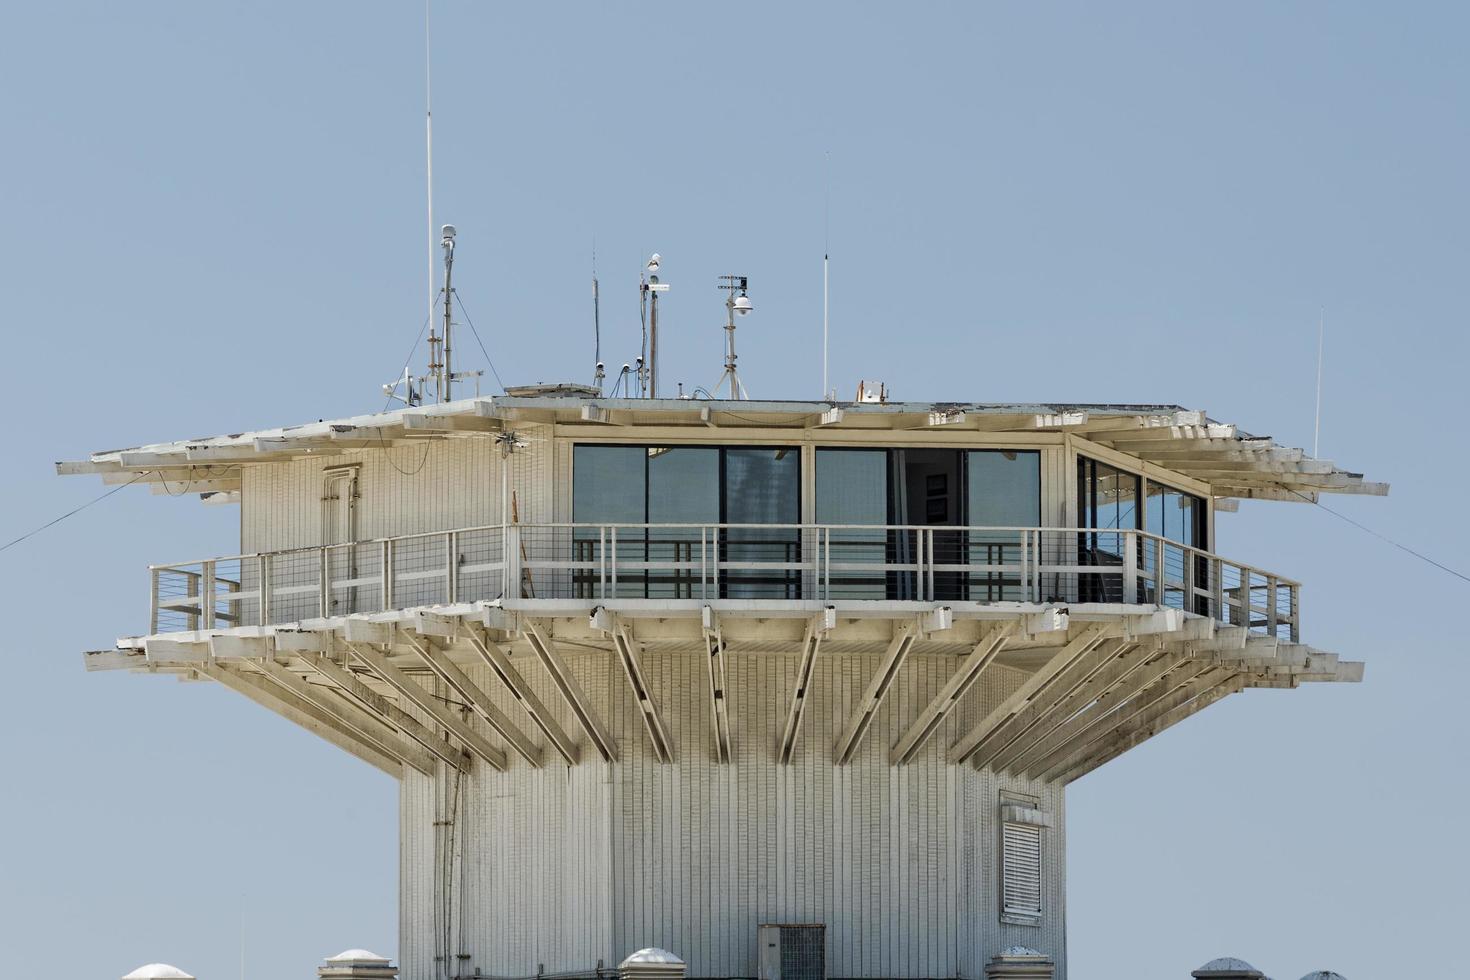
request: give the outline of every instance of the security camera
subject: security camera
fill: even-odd
[[[749,314],[753,309],[753,305],[748,296],[741,295],[735,298],[733,302],[734,311],[739,315],[744,316]]]
[[[661,256],[659,253],[654,253],[647,262],[647,270],[649,273],[653,273],[657,272],[660,266]]]

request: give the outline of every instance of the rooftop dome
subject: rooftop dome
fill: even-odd
[[[388,963],[389,959],[363,949],[350,949],[326,959],[326,962],[332,963],[343,962],[359,962]]]
[[[1327,970],[1322,970],[1318,971],[1314,971],[1304,976],[1301,980],[1346,980],[1341,975],[1335,972]]]
[[[1234,957],[1220,957],[1210,961],[1191,973],[1194,978],[1222,977],[1249,976],[1265,977],[1248,962]]]
[[[171,965],[162,963],[152,963],[140,967],[123,977],[122,980],[196,980],[192,976]]]
[[[648,964],[684,965],[684,961],[674,954],[661,948],[649,947],[637,951],[631,954],[620,964],[620,968],[631,965]]]

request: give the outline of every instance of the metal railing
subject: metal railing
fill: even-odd
[[[506,598],[608,600],[612,599],[907,600],[930,602],[1027,602],[1155,604],[1184,610],[1294,641],[1299,637],[1299,583],[1143,531],[1064,528],[745,524],[553,524],[496,525],[152,567],[152,633],[285,623],[391,609]]]

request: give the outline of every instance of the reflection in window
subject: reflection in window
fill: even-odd
[[[1147,575],[1146,594],[1154,601],[1176,608],[1190,608],[1196,611],[1208,602],[1205,581],[1209,573],[1208,564],[1201,559],[1192,557],[1181,546],[1203,548],[1205,543],[1205,505],[1201,498],[1149,480],[1145,504],[1146,526],[1150,533],[1166,539],[1167,543],[1147,542],[1142,550],[1141,563]],[[1155,601],[1152,597],[1160,593],[1159,577],[1156,572],[1156,564],[1163,561],[1162,598]]]
[[[884,568],[888,552],[888,533],[882,526],[889,523],[888,454],[886,450],[822,448],[816,451],[816,485],[815,518],[820,525],[839,525],[828,530],[829,587],[833,596],[850,599],[883,599],[890,594]],[[873,530],[849,525],[878,525]]]
[[[717,449],[698,447],[655,447],[641,450],[647,458],[647,513],[645,521],[650,524],[712,524],[720,522],[720,454]],[[700,544],[710,536],[700,528],[654,527],[647,530],[647,561],[665,566],[648,568],[646,596],[650,598],[693,598],[699,595],[699,565],[705,547]]]
[[[967,524],[974,528],[1027,528],[1040,526],[1041,521],[1040,454],[1033,451],[967,451]],[[973,601],[1019,601],[1025,599],[1020,571],[1021,555],[1020,535],[1014,531],[971,530],[965,535],[970,566],[984,566],[994,570],[970,573],[967,598]]]
[[[798,524],[800,519],[800,453],[796,448],[698,447],[580,445],[573,448],[573,521],[579,524],[689,525],[693,527],[618,527],[615,556],[619,571],[616,589],[599,578],[613,553],[611,528],[579,527],[573,537],[578,561],[587,565],[576,572],[578,597],[709,598],[707,584],[718,582],[721,597],[800,598],[800,570],[779,566],[800,562],[800,533],[793,527],[713,530],[714,524]],[[714,570],[716,562],[762,562],[775,568]]]
[[[1111,569],[1122,564],[1125,547],[1125,535],[1116,532],[1139,528],[1138,502],[1141,496],[1141,477],[1093,459],[1078,456],[1078,523],[1081,528],[1097,529],[1080,535],[1079,565]],[[1080,602],[1123,602],[1123,580],[1121,575],[1105,570],[1098,573],[1079,572],[1077,587]]]
[[[1040,525],[1040,453],[1031,450],[883,449],[819,448],[816,453],[815,517],[823,525],[858,525],[830,529],[830,593],[837,598],[869,598],[995,601],[1021,599],[1020,532],[985,528],[1032,528]],[[919,556],[936,567],[930,580],[920,583],[915,567]],[[891,525],[893,529],[868,529],[862,525]],[[994,571],[974,572],[975,566],[988,566]]]

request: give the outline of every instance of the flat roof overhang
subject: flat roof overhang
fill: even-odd
[[[1101,445],[1207,483],[1216,498],[1315,502],[1320,493],[1387,494],[1388,487],[1296,449],[1210,419],[1206,413],[1169,405],[1052,403],[1012,404],[937,402],[889,402],[743,401],[688,399],[616,399],[558,394],[484,397],[319,422],[95,452],[86,460],[57,462],[58,474],[100,474],[108,484],[148,483],[157,493],[197,493],[210,502],[237,500],[240,464],[338,454],[413,441],[493,434],[514,430],[518,425],[548,424],[570,434],[607,435],[618,429],[689,427],[713,439],[756,431],[803,433],[802,438],[819,438],[814,431],[902,433],[909,439],[928,432],[963,433],[1064,433]]]

